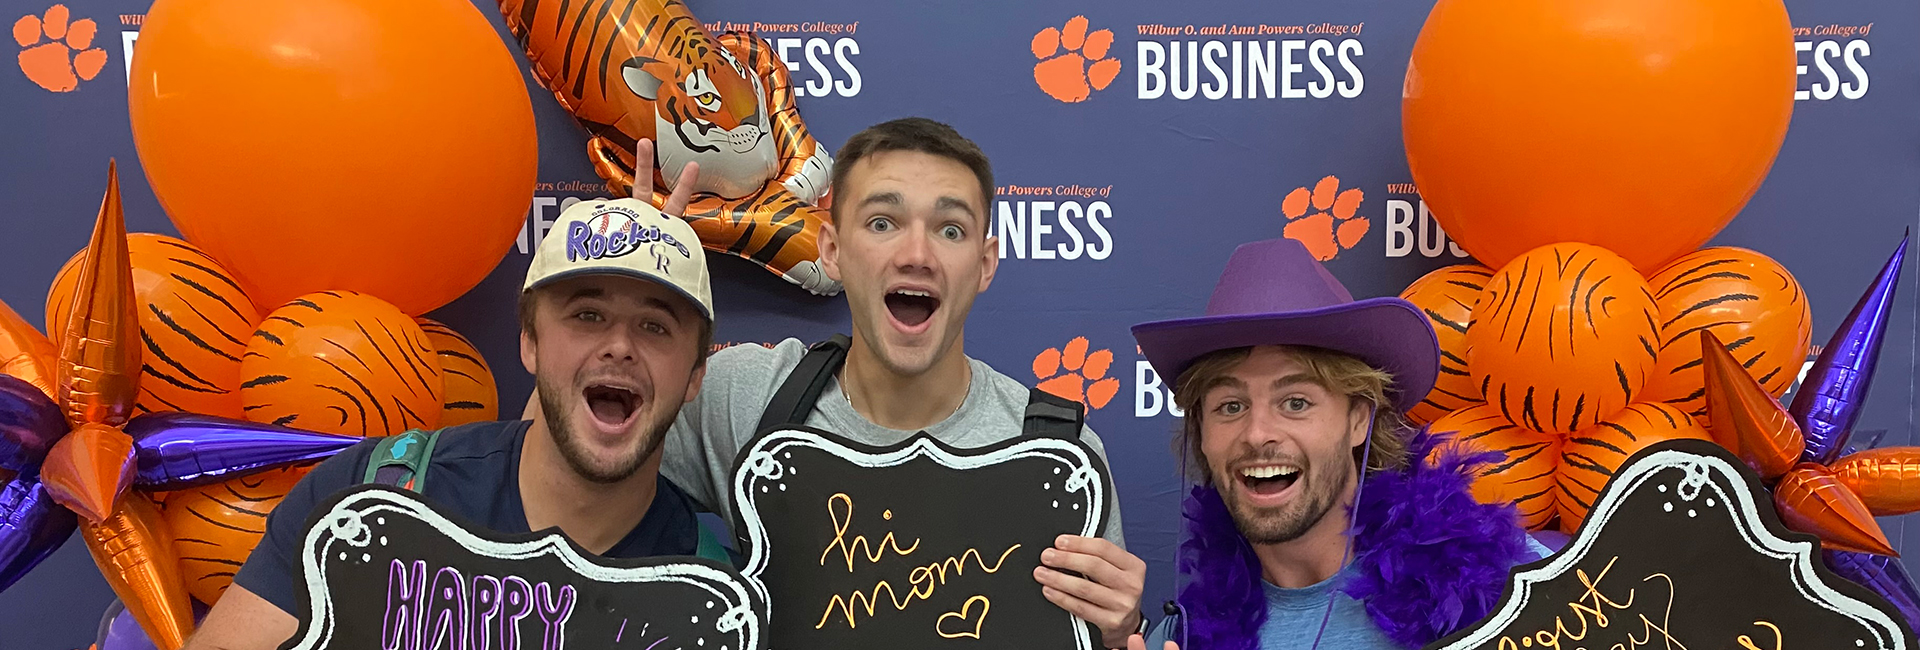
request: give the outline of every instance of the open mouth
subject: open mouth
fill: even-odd
[[[1270,496],[1280,494],[1296,483],[1300,475],[1300,468],[1283,465],[1262,465],[1243,468],[1239,470],[1239,480],[1249,493],[1260,496]]]
[[[940,300],[929,291],[910,289],[894,289],[885,295],[884,301],[892,318],[908,328],[917,328],[928,321],[941,304]]]
[[[601,384],[587,386],[583,393],[594,419],[602,424],[612,427],[621,427],[631,420],[637,408],[638,396],[634,391],[620,387]]]

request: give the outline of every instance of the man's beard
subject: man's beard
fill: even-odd
[[[622,458],[615,458],[612,463],[596,466],[590,453],[584,447],[568,422],[561,395],[566,394],[543,378],[536,377],[536,390],[541,404],[542,416],[561,455],[575,474],[593,483],[604,484],[617,483],[631,477],[660,447],[668,430],[677,416],[677,410],[667,409],[653,421],[644,422],[635,454]]]
[[[1302,536],[1318,523],[1332,510],[1350,479],[1350,473],[1342,472],[1335,476],[1310,476],[1314,465],[1327,466],[1309,462],[1308,467],[1303,468],[1301,480],[1306,482],[1306,492],[1285,505],[1272,508],[1256,507],[1243,502],[1244,485],[1238,485],[1238,475],[1216,475],[1216,481],[1237,483],[1219,491],[1241,534],[1252,544],[1278,544],[1292,541]],[[1336,460],[1333,467],[1337,471],[1340,467]]]

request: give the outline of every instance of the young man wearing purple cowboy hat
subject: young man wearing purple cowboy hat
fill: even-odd
[[[1178,444],[1198,481],[1183,505],[1187,529],[1178,564],[1185,584],[1148,647],[1158,649],[1163,639],[1204,650],[1419,647],[1481,619],[1499,598],[1511,567],[1547,554],[1519,526],[1511,506],[1479,505],[1468,492],[1469,470],[1494,458],[1443,453],[1426,458],[1441,440],[1407,426],[1400,415],[1424,397],[1437,376],[1439,351],[1430,323],[1413,305],[1397,298],[1355,299],[1298,241],[1281,239],[1244,244],[1234,251],[1203,316],[1138,324],[1133,330],[1141,350],[1161,377],[1174,378],[1175,400],[1186,414]]]

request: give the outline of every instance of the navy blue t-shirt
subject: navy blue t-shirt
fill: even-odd
[[[502,533],[529,533],[517,480],[521,446],[530,425],[528,421],[493,421],[450,427],[441,433],[431,455],[423,493],[425,499],[472,522]],[[371,439],[348,448],[312,469],[268,516],[265,535],[233,581],[292,615],[297,608],[298,547],[312,509],[336,492],[363,483],[364,472],[377,439]],[[605,553],[605,557],[623,558],[696,554],[699,524],[690,498],[663,475],[658,478],[656,497],[637,526]]]

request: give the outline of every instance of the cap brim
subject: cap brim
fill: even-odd
[[[1136,325],[1132,329],[1141,351],[1165,383],[1171,388],[1193,360],[1218,350],[1265,345],[1293,345],[1318,347],[1351,354],[1393,376],[1396,392],[1393,406],[1403,412],[1418,404],[1432,388],[1440,368],[1438,342],[1429,320],[1413,304],[1398,298],[1376,298],[1309,310],[1278,313],[1221,315],[1156,321]]]
[[[595,275],[609,275],[627,277],[651,282],[671,290],[682,297],[696,308],[702,316],[710,322],[714,322],[714,316],[710,308],[684,289],[655,275],[628,268],[615,266],[583,267],[549,275],[527,286],[523,291],[531,291],[567,279]]]

